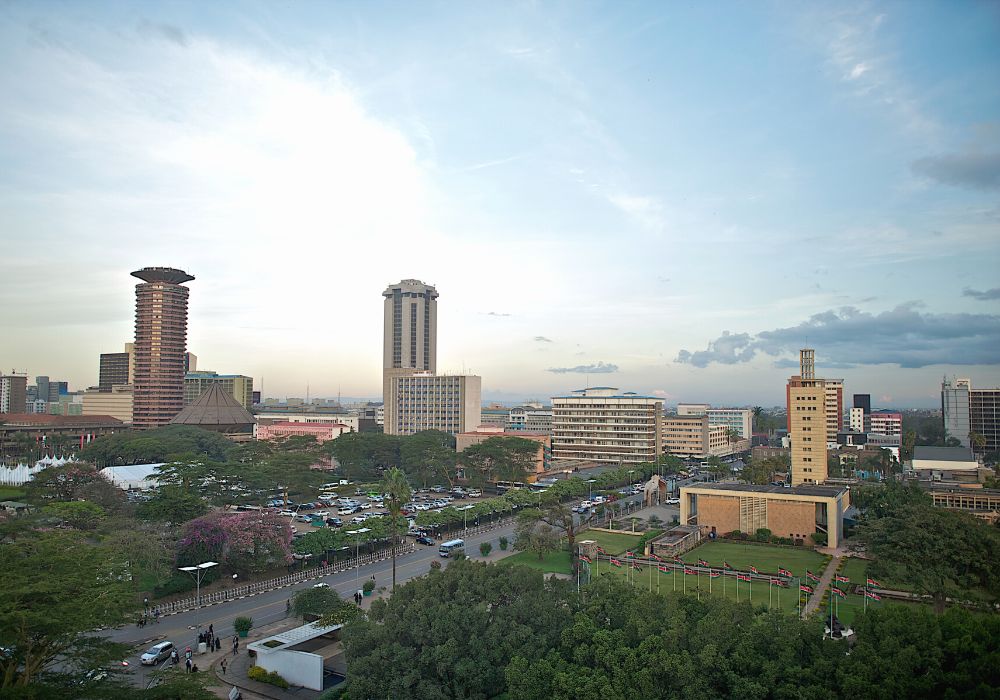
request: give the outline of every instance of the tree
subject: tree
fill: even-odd
[[[519,551],[529,551],[536,554],[540,562],[545,554],[558,550],[560,540],[558,532],[553,526],[540,520],[541,512],[531,509],[522,511],[519,515],[515,531],[514,548]]]
[[[192,426],[169,425],[154,430],[144,431],[125,431],[99,437],[78,453],[79,459],[101,466],[160,463],[172,461],[181,455],[196,455],[209,461],[222,462],[226,460],[234,444],[221,434]]]
[[[970,431],[969,436],[970,443],[977,454],[978,453],[982,453],[985,449],[987,445],[987,439],[984,435]]]
[[[206,513],[208,509],[206,503],[200,496],[183,491],[182,487],[174,486],[161,486],[149,501],[141,504],[137,509],[137,516],[142,519],[159,521],[177,524],[185,523]]]
[[[105,510],[98,505],[85,501],[71,501],[69,502],[58,502],[47,505],[44,509],[44,514],[58,520],[72,528],[79,530],[93,530],[105,516]]]
[[[549,504],[540,514],[539,519],[541,523],[550,527],[558,534],[566,537],[570,553],[574,575],[578,566],[577,553],[575,546],[575,534],[574,515],[570,507],[557,501]]]
[[[35,474],[32,480],[25,484],[25,489],[29,498],[41,501],[70,501],[77,500],[84,489],[96,480],[104,478],[90,465],[80,462],[69,462],[59,466],[46,467]]]
[[[383,492],[386,496],[385,503],[390,515],[389,523],[392,535],[392,546],[391,550],[392,566],[392,590],[396,589],[396,563],[398,539],[402,508],[410,499],[412,492],[403,472],[397,468],[392,468],[384,474],[381,486]]]
[[[906,505],[891,509],[884,517],[866,518],[858,530],[857,538],[875,559],[875,569],[891,581],[903,582],[932,597],[935,611],[944,612],[947,597],[969,597],[969,589],[980,588],[993,594],[1000,583],[1000,532],[970,515],[925,505]]]
[[[480,486],[489,481],[503,480],[510,481],[524,481],[528,473],[533,470],[540,446],[537,442],[523,438],[498,436],[488,438],[480,443],[466,448],[459,456],[461,463],[467,467],[467,474],[472,482]]]
[[[304,620],[308,617],[314,620],[336,616],[340,617],[339,621],[333,624],[342,624],[353,617],[357,612],[357,607],[346,602],[339,596],[335,589],[325,586],[305,588],[296,593],[292,599],[292,611],[294,615]]]
[[[456,463],[455,440],[453,436],[436,430],[420,431],[413,435],[402,438],[400,449],[400,462],[402,470],[426,487],[429,483],[442,482],[452,483]]]
[[[381,433],[346,433],[323,446],[337,461],[344,474],[352,479],[367,480],[375,479],[386,469],[400,466],[400,439],[396,436],[392,436]]]
[[[910,483],[904,484],[890,481],[879,484],[860,484],[852,490],[851,497],[852,503],[866,519],[878,519],[892,515],[901,509],[911,505],[924,506],[929,506],[933,503],[930,495],[916,483]]]
[[[752,409],[752,422],[753,428],[751,429],[755,432],[759,432],[761,429],[760,423],[764,412],[763,408],[760,406],[754,406]]]
[[[4,582],[0,589],[0,641],[6,651],[0,657],[0,688],[23,687],[44,682],[46,678],[107,664],[114,658],[121,658],[123,648],[86,633],[96,628],[121,624],[133,604],[127,571],[112,549],[90,543],[75,533],[46,532],[0,546],[0,570],[4,571]]]

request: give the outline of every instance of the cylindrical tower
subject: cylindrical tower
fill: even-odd
[[[188,299],[189,289],[182,284],[196,278],[181,270],[161,267],[147,267],[130,274],[145,282],[136,286],[136,301],[133,427],[140,430],[159,427],[167,423],[184,408],[184,384]]]

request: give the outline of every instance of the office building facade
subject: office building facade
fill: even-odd
[[[973,389],[970,393],[970,428],[972,433],[983,437],[985,441],[982,448],[976,447],[977,451],[991,452],[1000,450],[1000,388],[992,389]]]
[[[0,413],[7,414],[21,414],[27,412],[27,379],[25,375],[10,373],[12,374],[0,374]]]
[[[662,451],[662,444],[660,419],[663,408],[662,400],[656,397],[643,396],[609,387],[595,387],[574,391],[570,395],[552,397],[552,457],[557,460],[578,460],[619,464],[629,464],[654,461]]]
[[[195,278],[183,271],[171,268],[149,267],[131,273],[144,282],[136,286],[135,346],[133,425],[137,430],[150,429],[166,425],[184,408],[184,379],[186,362],[186,340],[189,290],[183,284]]]
[[[426,372],[390,376],[389,393],[392,406],[385,413],[384,433],[395,435],[409,435],[425,430],[438,430],[453,434],[470,431],[479,426],[481,417],[481,377],[469,375],[437,375]]]
[[[223,375],[210,371],[190,372],[184,376],[184,406],[190,405],[213,384],[218,384],[244,407],[249,410],[253,405],[253,378],[245,375]]]
[[[115,384],[110,391],[88,391],[83,394],[82,401],[82,416],[111,416],[126,424],[131,424],[133,420],[133,393],[131,385],[123,384]]]
[[[383,359],[383,404],[385,408],[385,426],[393,426],[398,423],[393,413],[396,403],[391,395],[394,378],[408,376],[418,372],[434,374],[436,370],[437,340],[437,303],[438,293],[434,287],[413,279],[405,279],[397,284],[391,285],[383,292],[384,330]]]
[[[828,476],[827,458],[829,394],[824,380],[815,378],[815,355],[813,349],[802,349],[800,353],[800,375],[789,378],[787,388],[789,436],[791,444],[791,485],[816,484],[824,482]],[[836,432],[833,437],[836,442]]]
[[[99,368],[99,380],[98,387],[101,392],[111,392],[114,385],[127,385],[132,383],[133,369],[132,365],[134,354],[126,351],[119,353],[100,353]]]
[[[963,447],[971,447],[969,435],[972,431],[971,418],[971,380],[966,378],[950,380],[946,379],[942,382],[941,395],[942,412],[945,436],[957,439]]]
[[[713,408],[708,404],[696,404],[678,403],[677,408],[677,416],[691,416],[706,415],[708,419],[708,424],[713,427],[720,426],[736,431],[741,439],[750,439],[752,435],[752,410],[748,409],[724,408]]]

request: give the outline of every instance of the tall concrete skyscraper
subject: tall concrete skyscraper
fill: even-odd
[[[815,355],[813,349],[802,349],[800,353],[800,375],[789,378],[786,389],[789,431],[791,446],[791,485],[795,486],[806,483],[823,483],[828,475],[826,443],[827,439],[827,392],[824,380],[815,378]]]
[[[386,426],[394,425],[395,400],[392,394],[392,378],[410,376],[418,372],[436,373],[437,335],[437,303],[438,293],[434,287],[413,279],[404,279],[400,283],[391,285],[383,292],[384,302],[384,350],[383,373],[383,398]]]
[[[145,282],[136,286],[136,299],[133,425],[136,429],[152,429],[166,424],[184,408],[184,382],[189,289],[182,284],[196,278],[181,270],[162,267],[147,267],[130,274]]]

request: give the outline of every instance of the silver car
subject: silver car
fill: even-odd
[[[139,658],[142,665],[154,665],[170,657],[171,653],[174,649],[174,645],[169,641],[163,641],[151,647]]]

